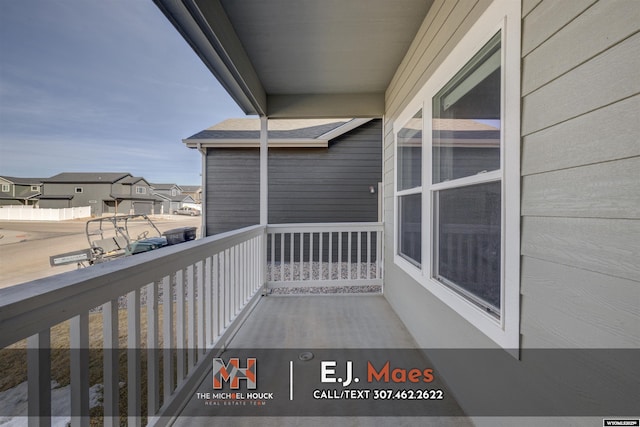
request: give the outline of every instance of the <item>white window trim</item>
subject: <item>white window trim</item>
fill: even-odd
[[[39,186],[31,186],[31,187],[30,191],[34,192],[35,191],[39,191]]]
[[[10,192],[10,184],[2,184],[2,189],[1,187],[2,192]]]
[[[397,192],[394,184],[394,263],[474,326],[503,348],[517,352],[520,346],[520,62],[521,58],[520,45],[521,31],[520,2],[505,0],[495,0],[465,35],[394,122],[394,154],[396,158],[395,179],[397,184],[397,132],[421,107],[423,112],[423,154],[422,241],[422,267],[418,268],[398,255],[398,196],[405,192]],[[448,188],[449,183],[431,184],[431,145],[424,139],[431,138],[432,98],[498,31],[501,31],[502,78],[501,165],[500,177],[502,185],[502,273],[501,316],[498,320],[449,287],[432,278],[433,267],[431,241],[433,218],[431,214],[433,190]],[[496,173],[491,172],[468,178],[468,183],[496,180]]]
[[[136,194],[146,194],[146,188],[142,186],[136,186],[135,191]]]
[[[78,194],[83,193],[83,187],[75,187],[74,192],[74,193]]]

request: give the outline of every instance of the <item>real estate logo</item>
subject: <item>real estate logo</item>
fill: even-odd
[[[220,358],[213,358],[213,389],[218,390],[223,389],[223,383],[228,382],[231,389],[236,390],[240,388],[240,380],[246,380],[246,388],[252,390],[257,388],[256,372],[257,364],[256,358],[247,358],[245,368],[240,368],[240,358],[230,358],[228,364],[225,364],[224,360]]]

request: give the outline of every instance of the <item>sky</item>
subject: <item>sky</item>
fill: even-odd
[[[0,176],[47,178],[62,172],[127,172],[153,183],[175,183],[185,185],[199,185],[201,181],[201,154],[185,147],[181,140],[225,119],[245,116],[193,51],[151,0],[0,0]]]

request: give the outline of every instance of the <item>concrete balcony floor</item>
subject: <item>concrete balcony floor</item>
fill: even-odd
[[[416,348],[415,342],[389,304],[382,295],[344,295],[337,294],[316,296],[270,296],[262,298],[229,344],[228,348],[275,349],[411,349]],[[193,395],[175,421],[173,426],[210,426],[214,425],[235,426],[325,426],[329,425],[342,426],[469,426],[473,425],[469,419],[463,416],[455,417],[427,416],[414,417],[400,416],[387,416],[365,417],[361,416],[333,417],[327,411],[327,416],[313,417],[278,416],[252,417],[233,416],[229,417],[211,416],[211,409],[207,407]],[[197,390],[204,392],[212,392],[211,369]],[[450,394],[446,404],[451,406],[451,413],[462,413]]]

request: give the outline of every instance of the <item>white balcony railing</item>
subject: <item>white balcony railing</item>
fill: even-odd
[[[263,260],[266,227],[254,226],[237,231],[178,245],[0,290],[0,350],[27,337],[28,393],[28,421],[30,426],[48,426],[51,422],[51,328],[69,319],[70,350],[71,426],[89,426],[89,317],[91,311],[102,311],[103,389],[104,425],[119,425],[119,362],[118,353],[119,339],[126,332],[127,374],[126,386],[128,426],[141,425],[144,415],[150,424],[155,424],[158,416],[172,412],[209,366],[204,366],[207,352],[224,345],[234,320],[241,317],[241,310],[257,298],[264,281]],[[142,414],[141,382],[146,379],[146,410]],[[126,331],[119,330],[119,313],[126,310]],[[141,359],[143,352],[147,360],[147,369],[143,373]],[[144,324],[146,343],[140,342]],[[164,355],[162,367],[159,363],[160,354]],[[162,321],[162,330],[157,329]]]
[[[269,225],[267,239],[267,283],[270,288],[286,287],[293,288],[300,288],[336,286],[353,286],[382,285],[383,255],[382,249],[383,227],[381,223],[326,223],[322,224],[295,224]]]
[[[358,224],[297,224],[270,226],[254,226],[109,262],[0,290],[0,350],[27,339],[28,420],[29,426],[48,426],[52,423],[51,380],[52,330],[68,320],[72,426],[89,426],[90,350],[97,347],[101,354],[103,388],[104,426],[119,426],[119,408],[125,407],[129,425],[162,424],[184,403],[209,366],[205,362],[212,352],[225,347],[236,328],[258,300],[266,283],[274,286],[382,284],[382,225],[377,223]],[[120,402],[120,384],[126,367],[126,402]],[[94,333],[96,314],[99,319],[99,337],[96,345]],[[126,366],[120,357],[123,350],[126,354]],[[146,369],[142,367],[142,358],[146,358]]]

